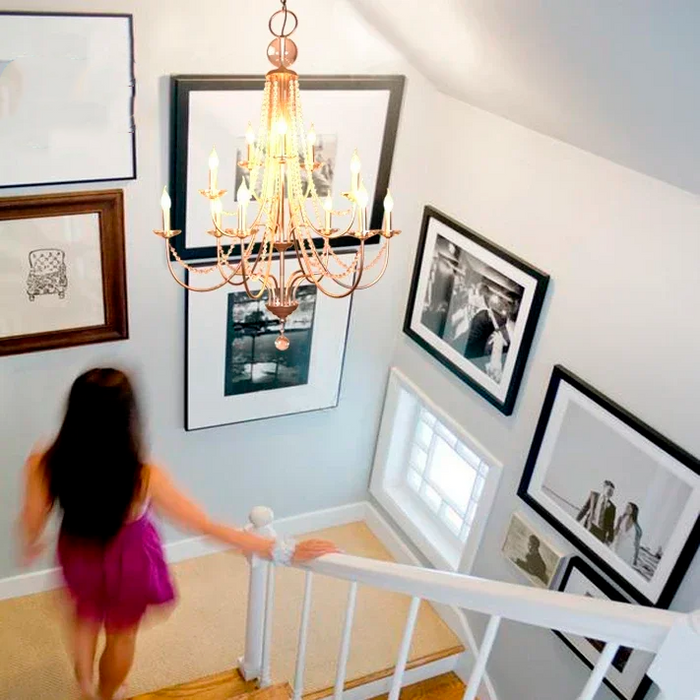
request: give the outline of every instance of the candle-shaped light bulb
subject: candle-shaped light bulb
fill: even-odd
[[[287,122],[284,117],[280,117],[277,123],[277,130],[280,135],[283,136],[287,135],[288,127]]]
[[[387,190],[387,194],[384,200],[384,225],[385,233],[389,234],[392,229],[392,213],[394,206],[394,201],[392,196],[389,190]]]
[[[364,210],[368,206],[369,197],[368,192],[363,182],[361,182],[356,194],[356,200],[359,207]]]
[[[249,201],[250,197],[250,192],[246,184],[245,178],[243,178],[241,184],[238,189],[237,194],[237,203],[246,205]]]
[[[332,218],[333,204],[332,197],[329,193],[324,201],[325,219],[325,230],[331,230],[332,226]]]
[[[162,195],[160,201],[162,212],[162,229],[165,233],[170,230],[170,219],[171,199],[167,191],[167,187],[164,187]]]
[[[255,133],[250,122],[249,122],[246,133],[247,149],[247,157],[248,163],[251,168],[254,158]]]
[[[352,180],[352,192],[356,193],[358,189],[360,181],[361,163],[357,150],[356,149],[353,153],[351,160],[350,167],[352,175],[351,182]]]
[[[288,130],[288,126],[286,121],[284,117],[280,117],[277,122],[276,127],[277,132],[279,137],[278,146],[278,155],[283,158],[286,154],[286,137]]]
[[[249,122],[246,132],[246,139],[247,143],[251,146],[255,144],[255,133],[253,129],[252,124]]]
[[[209,190],[213,192],[217,187],[217,179],[219,164],[219,159],[215,149],[212,149],[208,162],[209,166]]]

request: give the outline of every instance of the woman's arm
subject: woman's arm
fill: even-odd
[[[28,565],[41,554],[43,548],[40,541],[53,506],[50,496],[42,461],[44,455],[42,451],[34,450],[27,459],[24,466],[24,500],[18,525],[23,563]]]
[[[276,540],[267,538],[222,524],[213,522],[203,510],[180,491],[166,473],[158,467],[150,467],[150,494],[154,504],[164,515],[183,528],[209,536],[230,545],[246,554],[254,554],[271,559]],[[294,561],[300,562],[339,551],[332,543],[321,540],[308,540],[298,545],[294,554]]]

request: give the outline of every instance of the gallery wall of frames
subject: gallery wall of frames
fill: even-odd
[[[502,545],[502,554],[521,578],[538,587],[644,605],[669,606],[697,551],[700,538],[700,461],[563,366],[553,366],[550,381],[517,492],[525,508],[512,514]],[[442,367],[504,415],[515,417],[518,393],[535,336],[546,319],[541,316],[551,276],[431,206],[425,207],[404,324],[404,333]],[[604,682],[623,700],[642,700],[651,685],[645,674],[652,660],[648,655],[621,648]],[[593,667],[604,645],[594,640],[558,635],[583,663]],[[527,512],[528,507],[570,544],[566,552],[560,549]]]

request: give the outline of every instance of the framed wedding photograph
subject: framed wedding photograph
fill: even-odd
[[[663,606],[670,603],[697,549],[700,538],[700,461],[561,366],[556,366],[553,372],[518,492],[521,498],[574,544],[624,591],[643,602]]]
[[[654,658],[653,654],[621,646],[613,660],[611,667],[603,682],[622,700],[642,700],[651,686],[651,680],[645,675]],[[573,557],[569,561],[558,589],[559,591],[575,595],[629,603],[634,603],[609,583],[581,558]],[[605,645],[602,641],[572,635],[556,631],[554,633],[590,668],[594,667]]]
[[[63,13],[0,11],[0,176],[0,188],[135,179],[136,173],[134,106],[135,83],[132,16],[127,14]]]
[[[291,340],[287,350],[278,350],[274,343],[281,329],[280,321],[268,311],[265,304],[266,294],[260,299],[251,299],[243,287],[226,284],[218,290],[205,293],[187,291],[186,332],[186,430],[194,430],[305,412],[333,408],[338,404],[352,298],[332,299],[326,296],[312,283],[303,283],[297,291],[298,309],[286,320],[285,335]],[[215,267],[198,265],[199,274],[186,276],[188,284],[204,287],[221,283],[221,275]],[[288,268],[299,267],[295,257],[289,257]],[[354,255],[338,255],[347,266]],[[251,292],[260,291],[260,283],[251,283]]]
[[[121,190],[97,191],[0,199],[0,355],[18,354],[128,338],[128,323],[124,245],[123,194]]]
[[[506,415],[512,414],[548,286],[549,276],[431,206],[425,208],[403,331],[448,369]]]
[[[170,193],[173,205],[173,227],[184,232],[173,240],[178,256],[184,260],[216,258],[216,248],[207,232],[212,227],[209,201],[198,192],[207,187],[208,163],[210,152],[214,146],[223,167],[219,185],[228,191],[223,200],[224,209],[235,211],[234,199],[243,177],[248,174],[237,163],[247,159],[246,131],[250,123],[256,130],[260,119],[265,81],[263,76],[177,75],[171,77],[172,111],[172,149]],[[388,188],[405,84],[405,76],[327,76],[300,76],[300,89],[308,130],[312,121],[317,135],[316,160],[321,166],[313,175],[318,197],[331,195],[337,209],[345,209],[341,195],[350,189],[350,164],[355,148],[361,158],[363,179],[369,193],[371,229],[382,228],[383,200]],[[357,246],[357,240],[347,235],[332,241],[335,247]],[[313,216],[313,206],[309,200],[309,214]]]
[[[518,513],[514,513],[511,518],[502,550],[503,554],[514,566],[522,574],[534,585],[541,588],[550,588],[560,568],[561,563],[566,555],[559,552]]]

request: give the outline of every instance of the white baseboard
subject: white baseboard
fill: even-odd
[[[293,536],[364,520],[367,506],[365,501],[284,518],[274,521],[273,526],[277,534]],[[0,600],[4,600],[31,595],[55,589],[61,586],[60,570],[55,568],[0,579]],[[206,537],[193,537],[166,544],[164,548],[167,561],[173,563],[228,550],[226,545],[215,542]]]
[[[478,652],[478,646],[472,631],[463,612],[455,607],[433,603],[433,606],[443,620],[460,640],[467,650],[466,654],[462,654],[453,669],[463,682],[467,683],[475,656]],[[374,534],[387,549],[397,562],[417,566],[423,566],[419,559],[374,506],[369,502],[365,504],[366,508],[365,521]],[[478,694],[479,700],[498,700],[492,683],[488,674],[485,674]]]

